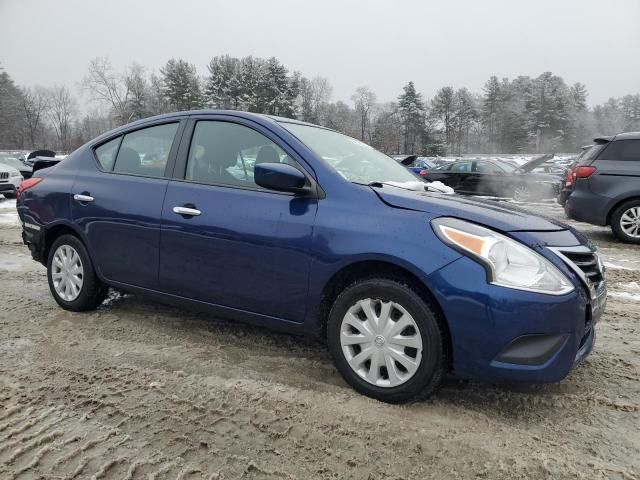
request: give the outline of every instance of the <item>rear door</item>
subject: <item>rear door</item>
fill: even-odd
[[[88,240],[92,258],[100,272],[109,280],[135,286],[156,289],[158,285],[158,270],[161,208],[168,182],[166,173],[172,169],[181,127],[180,121],[173,121],[143,127],[112,139],[99,145],[90,152],[96,158],[88,159],[90,167],[78,173],[73,185],[72,216],[74,221],[84,232]]]
[[[160,287],[165,292],[213,304],[298,322],[304,320],[310,263],[310,244],[318,199],[262,189],[253,182],[253,166],[264,161],[289,163],[309,175],[296,159],[296,154],[269,131],[251,121],[221,116],[208,117],[190,121],[184,136],[192,142],[181,147],[174,177],[169,183],[162,212],[160,272]]]

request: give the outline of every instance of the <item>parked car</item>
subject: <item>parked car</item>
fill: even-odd
[[[592,145],[587,145],[582,147],[581,152],[568,167],[565,174],[565,182],[559,195],[558,196],[557,201],[560,205],[564,207],[569,196],[573,188],[575,172],[576,167],[587,154],[590,149],[591,149]]]
[[[593,146],[581,160],[575,169],[573,176],[573,189],[565,205],[565,213],[572,219],[599,225],[609,225],[616,236],[624,242],[640,244],[640,132],[635,132],[596,138]]]
[[[51,150],[45,149],[42,149],[23,153],[23,155],[20,159],[28,165],[32,166],[35,162],[36,158],[40,157],[41,158],[56,158],[57,156],[55,152]]]
[[[23,178],[30,178],[32,174],[33,168],[30,166],[24,163],[17,158],[6,154],[0,153],[0,164],[8,165],[19,171]]]
[[[18,186],[22,183],[23,178],[19,171],[13,167],[0,162],[0,193],[6,197],[15,197]]]
[[[554,198],[559,194],[562,183],[562,177],[555,175],[530,173],[536,166],[545,161],[542,157],[517,167],[510,163],[495,159],[487,160],[482,159],[464,160],[441,165],[426,172],[424,178],[431,181],[438,180],[451,187],[459,194],[484,195],[513,198],[519,201],[526,201],[545,198]]]
[[[402,155],[395,155],[391,157],[400,163],[405,166],[411,171],[417,175],[421,177],[425,176],[427,170],[435,167],[435,164],[430,161],[424,157],[420,157],[416,155],[410,155],[406,156]]]
[[[595,324],[604,310],[606,285],[598,255],[585,237],[566,225],[497,203],[415,189],[415,176],[389,157],[352,138],[324,128],[292,120],[247,113],[210,110],[169,114],[133,122],[94,139],[54,166],[37,171],[18,190],[17,208],[23,224],[23,239],[34,259],[46,265],[51,294],[62,309],[88,311],[102,304],[109,286],[260,325],[325,338],[338,371],[355,390],[385,402],[403,402],[431,394],[444,373],[488,381],[557,382],[590,353],[595,340]],[[256,156],[252,177],[229,173],[240,160]],[[152,147],[165,162],[164,168],[142,163],[140,156]]]

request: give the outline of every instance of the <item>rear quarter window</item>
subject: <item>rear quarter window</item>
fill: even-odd
[[[606,148],[604,148],[598,157],[598,160],[640,161],[640,140],[617,140],[609,143]]]
[[[111,171],[113,167],[120,142],[122,137],[118,137],[100,146],[95,149],[95,154],[99,164],[102,169],[107,171]]]
[[[592,147],[579,158],[577,163],[580,165],[587,165],[591,163],[598,155],[603,149],[610,144],[606,143],[604,144],[597,144]]]

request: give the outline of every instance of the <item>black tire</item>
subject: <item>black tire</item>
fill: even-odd
[[[356,281],[342,291],[336,299],[330,311],[327,326],[327,337],[329,349],[336,367],[348,384],[361,394],[389,403],[402,403],[426,398],[438,388],[444,369],[445,361],[444,336],[434,310],[427,301],[406,283],[399,279],[379,277],[371,277]],[[360,377],[350,366],[342,350],[340,339],[340,331],[343,318],[349,309],[359,301],[367,298],[373,298],[398,303],[412,316],[417,325],[422,341],[422,356],[415,374],[404,383],[395,387],[383,387],[372,384]]]
[[[108,289],[98,278],[93,267],[90,257],[83,243],[76,237],[72,235],[66,234],[58,237],[50,248],[47,263],[47,274],[50,291],[56,302],[64,309],[72,311],[87,311],[95,309],[103,302],[106,297]],[[52,264],[54,259],[54,255],[58,248],[64,245],[67,245],[73,248],[79,255],[83,270],[82,279],[82,285],[78,295],[73,301],[68,301],[60,297],[55,288],[52,276]]]
[[[640,244],[640,237],[634,237],[626,233],[621,226],[621,220],[624,213],[631,208],[636,207],[640,207],[640,199],[635,199],[624,202],[613,211],[610,218],[610,224],[612,231],[617,238],[623,242],[633,244]]]

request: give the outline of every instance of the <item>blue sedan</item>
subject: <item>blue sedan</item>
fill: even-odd
[[[210,312],[215,315],[325,339],[338,371],[355,390],[382,401],[397,403],[424,397],[435,391],[444,373],[489,381],[555,382],[562,378],[593,349],[596,323],[603,311],[606,289],[602,265],[593,246],[571,227],[495,203],[427,192],[407,168],[360,141],[328,129],[288,119],[238,112],[209,110],[177,113],[145,119],[108,132],[76,150],[60,164],[38,170],[18,188],[18,210],[23,226],[22,236],[34,259],[46,265],[51,295],[64,310],[87,311],[99,307],[111,287]]]

